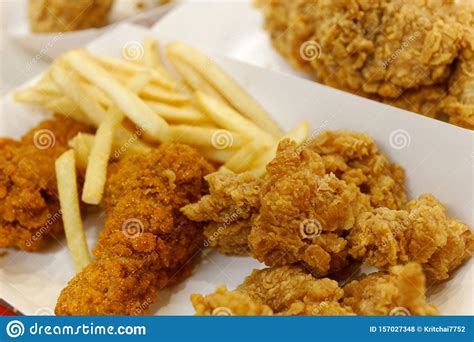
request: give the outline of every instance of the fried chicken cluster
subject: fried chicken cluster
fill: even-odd
[[[64,0],[29,0],[29,19],[32,32],[66,32],[92,28],[100,27],[106,24],[107,16],[113,4],[114,0],[76,0],[72,1]]]
[[[314,74],[319,82],[350,92],[432,117],[441,118],[447,114],[451,123],[474,130],[473,94],[474,90],[472,67],[474,62],[474,6],[471,2],[457,3],[453,0],[378,0],[368,1],[358,0],[330,1],[308,0],[256,0],[265,17],[265,29],[269,31],[274,47],[296,67]]]
[[[62,234],[63,228],[57,190],[54,162],[56,158],[68,149],[68,141],[81,132],[92,132],[91,128],[62,116],[57,116],[53,119],[44,121],[31,130],[18,141],[6,138],[0,138],[0,247],[15,247],[27,251],[37,251],[42,247],[54,236],[58,237]],[[79,187],[82,177],[79,172]]]
[[[362,260],[368,264],[382,269],[409,261],[415,261],[421,264],[428,278],[432,282],[448,279],[451,271],[455,269],[474,252],[474,236],[467,225],[453,218],[447,216],[445,207],[432,195],[423,195],[417,200],[408,202],[406,210],[391,210],[387,208],[379,208],[359,216],[355,225],[348,236],[349,246],[349,254],[356,259]]]
[[[197,294],[190,296],[197,315],[355,315],[399,315],[403,314],[424,315],[436,315],[438,312],[435,306],[426,303],[425,292],[425,278],[420,266],[415,263],[410,263],[403,266],[394,266],[387,272],[379,272],[368,275],[359,280],[353,281],[341,288],[336,281],[326,278],[318,279],[309,274],[304,268],[296,266],[285,266],[256,270],[240,285],[233,291],[228,291],[225,286],[218,287],[214,293],[205,296]]]
[[[58,300],[55,311],[56,315],[140,315],[146,313],[150,304],[156,299],[158,290],[176,282],[188,275],[193,264],[193,259],[198,253],[203,243],[202,224],[190,221],[178,210],[183,206],[196,201],[208,191],[203,177],[214,170],[193,148],[179,144],[161,145],[150,154],[127,156],[109,166],[104,202],[107,214],[105,227],[94,250],[96,260],[73,278],[62,292]]]

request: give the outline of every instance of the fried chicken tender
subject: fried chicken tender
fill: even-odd
[[[366,263],[383,269],[395,265],[415,261],[421,264],[430,282],[442,281],[449,278],[450,273],[462,264],[474,251],[474,235],[467,225],[446,215],[445,208],[433,195],[423,195],[417,200],[410,201],[407,205],[407,210],[396,211],[385,208],[379,208],[371,212],[364,213],[359,216],[355,225],[348,236],[349,246],[349,254],[353,257]]]
[[[254,270],[236,290],[229,292],[225,286],[219,286],[214,293],[204,296],[197,294],[192,294],[191,299],[197,315],[251,315],[255,316],[262,315],[349,315],[354,313],[350,308],[342,306],[339,302],[342,298],[344,293],[336,281],[327,278],[321,279],[314,278],[300,267],[294,266],[285,266],[258,270]]]
[[[344,295],[342,302],[343,306],[350,307],[358,315],[437,315],[438,311],[435,305],[426,303],[425,288],[425,278],[421,266],[416,263],[407,263],[409,264],[390,267],[389,272],[381,272],[373,273],[359,280],[353,281],[343,287]]]
[[[206,237],[205,244],[215,248],[223,253],[235,255],[247,255],[249,251],[248,246],[247,237],[250,232],[251,226],[251,219],[260,207],[259,194],[263,180],[254,178],[250,173],[237,174],[229,173],[214,173],[205,177],[210,186],[210,194],[203,197],[199,202],[183,207],[182,212],[190,219],[197,222],[210,221],[205,228],[204,233]]]
[[[106,24],[107,16],[113,4],[113,0],[76,0],[72,1],[64,0],[29,0],[29,19],[32,32],[65,32],[100,27]]]
[[[161,146],[149,154],[132,156],[127,156],[109,166],[105,197],[107,216],[104,229],[94,250],[96,260],[73,278],[59,296],[55,311],[57,315],[138,315],[146,313],[150,304],[156,299],[158,290],[185,277],[190,272],[193,258],[198,254],[203,242],[202,224],[190,221],[180,211],[181,207],[197,200],[206,193],[207,189],[203,177],[214,170],[193,148],[178,144],[170,144]]]
[[[433,117],[441,117],[448,114],[452,123],[473,129],[472,110],[456,89],[450,90],[450,86],[461,81],[456,81],[458,72],[452,73],[463,59],[471,60],[474,51],[472,38],[474,5],[468,2],[459,4],[452,0],[377,0],[371,1],[355,0],[329,1],[307,0],[256,0],[257,5],[262,9],[265,19],[265,29],[269,31],[274,47],[297,68],[313,73],[318,81],[336,88]],[[468,73],[466,77],[472,80],[473,75]]]
[[[301,149],[293,142],[285,140],[280,143],[276,158],[268,164],[267,169],[269,176],[260,193],[260,210],[254,221],[248,240],[252,254],[255,258],[269,266],[280,266],[300,262],[305,263],[316,275],[321,276],[340,270],[346,265],[346,241],[341,235],[352,228],[358,215],[371,208],[367,196],[361,193],[356,185],[347,183],[339,179],[333,174],[326,174],[323,159],[310,149]]]
[[[92,132],[91,128],[62,116],[57,116],[53,119],[44,121],[24,135],[20,141],[4,138],[0,138],[0,248],[14,247],[30,252],[39,250],[50,240],[54,237],[58,237],[62,234],[63,228],[57,190],[54,163],[56,158],[68,149],[68,141],[80,132]],[[81,182],[81,177],[79,177],[79,187]]]
[[[300,266],[290,266],[274,267],[261,270],[255,270],[235,290],[229,292],[225,286],[219,286],[214,293],[205,296],[198,294],[192,294],[191,299],[197,315],[250,315],[254,316],[263,315],[366,315],[435,315],[439,313],[436,307],[426,302],[425,291],[425,277],[419,264],[415,263],[410,263],[403,266],[395,266],[390,268],[389,272],[377,272],[353,281],[341,288],[337,282],[328,278],[316,279]]]
[[[406,193],[404,185],[405,181],[405,174],[403,168],[395,163],[391,163],[386,156],[379,151],[377,146],[372,138],[365,134],[346,131],[325,131],[318,135],[309,143],[308,148],[318,153],[322,157],[327,172],[331,172],[349,184],[356,184],[362,192],[369,195],[372,207],[387,207],[393,209],[398,209],[402,208],[406,200]]]

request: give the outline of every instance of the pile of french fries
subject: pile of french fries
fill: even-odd
[[[300,144],[308,138],[309,122],[303,122],[285,135],[262,107],[220,68],[206,56],[192,47],[182,42],[172,42],[166,46],[164,59],[157,42],[148,37],[143,44],[143,56],[138,62],[112,57],[94,55],[84,49],[72,50],[59,57],[35,85],[15,94],[16,101],[40,106],[54,113],[67,116],[96,128],[96,134],[79,134],[69,142],[72,149],[59,158],[56,163],[60,202],[63,214],[69,216],[64,221],[66,235],[76,268],[81,270],[90,260],[82,227],[77,190],[67,178],[76,178],[71,172],[77,167],[85,171],[85,181],[80,199],[87,204],[98,205],[102,200],[109,161],[129,154],[146,153],[159,143],[176,142],[186,143],[196,148],[207,159],[220,165],[219,172],[251,172],[257,177],[265,175],[265,165],[274,158],[279,141],[284,138],[290,138]]]

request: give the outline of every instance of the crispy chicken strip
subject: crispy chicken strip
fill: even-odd
[[[189,221],[179,210],[182,206],[198,200],[207,190],[203,177],[214,170],[192,147],[178,144],[171,144],[161,146],[149,154],[125,157],[121,160],[110,165],[106,187],[105,201],[107,216],[104,229],[94,250],[96,261],[87,267],[73,278],[59,296],[55,312],[59,315],[138,315],[146,313],[150,304],[156,299],[158,290],[185,277],[190,271],[193,259],[202,247],[202,224]]]
[[[446,215],[445,208],[433,195],[423,195],[417,200],[410,201],[407,206],[407,210],[396,211],[385,208],[379,208],[359,216],[355,225],[348,236],[350,256],[382,269],[391,266],[410,261],[416,261],[422,265],[429,281],[434,282],[448,279],[451,272],[458,267],[474,253],[474,235],[467,225]]]
[[[30,131],[19,141],[6,138],[0,138],[0,247],[15,247],[29,252],[38,250],[54,237],[61,236],[63,228],[58,198],[54,164],[56,158],[68,149],[68,141],[80,132],[92,132],[91,128],[63,116],[57,116],[53,119],[44,121]]]

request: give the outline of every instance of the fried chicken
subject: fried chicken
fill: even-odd
[[[205,296],[198,294],[192,294],[191,299],[197,315],[312,315],[434,315],[438,313],[435,306],[426,303],[425,292],[425,277],[419,264],[411,263],[404,266],[391,267],[389,272],[377,272],[350,283],[340,288],[337,282],[328,278],[318,279],[313,277],[301,267],[293,266],[274,267],[261,270],[255,270],[235,290],[229,292],[225,286],[219,286],[214,293]]]
[[[265,18],[265,29],[269,31],[274,47],[296,67],[313,73],[318,81],[336,88],[433,117],[439,117],[446,113],[451,116],[450,122],[473,129],[472,109],[460,108],[452,103],[466,104],[457,92],[449,89],[457,77],[453,72],[462,59],[472,60],[474,51],[472,38],[474,7],[472,3],[457,4],[452,0],[377,0],[371,1],[353,0],[333,1],[303,0],[256,0],[257,5],[263,10]],[[464,74],[472,80],[472,74]]]
[[[254,270],[236,290],[229,292],[225,286],[219,286],[214,293],[206,296],[195,294],[190,297],[197,315],[329,315],[348,315],[353,314],[351,309],[343,306],[338,302],[342,299],[344,291],[339,287],[337,282],[328,278],[320,279],[314,278],[300,267],[294,266],[285,266],[258,270]]]
[[[28,12],[31,29],[34,32],[65,32],[100,27],[106,24],[107,16],[113,4],[113,0],[76,0],[72,1],[64,0],[29,0],[29,12]]]
[[[68,149],[68,141],[80,132],[92,132],[91,128],[62,116],[57,116],[53,119],[44,121],[24,135],[20,141],[4,138],[0,138],[0,247],[15,247],[29,252],[40,250],[52,237],[59,237],[62,233],[63,228],[57,190],[54,163],[56,158]],[[79,177],[79,185],[81,185],[81,177]]]
[[[73,278],[59,296],[55,311],[57,315],[138,315],[146,313],[150,304],[156,299],[158,290],[183,278],[190,272],[193,258],[197,255],[203,244],[202,224],[190,221],[180,211],[181,207],[197,200],[206,193],[207,188],[203,177],[214,170],[193,148],[178,144],[161,145],[150,154],[127,156],[109,166],[104,202],[106,207],[107,215],[104,229],[94,250],[96,260]]]
[[[371,209],[367,196],[361,193],[356,185],[339,179],[333,174],[326,174],[323,158],[309,148],[300,149],[295,143],[285,139],[279,146],[276,158],[266,166],[269,176],[260,193],[260,210],[254,221],[248,240],[252,254],[255,258],[269,266],[279,266],[302,262],[319,276],[341,270],[346,264],[346,240],[342,237],[344,233],[352,228],[358,215],[363,212]]]
[[[379,208],[371,212],[364,213],[359,216],[355,225],[348,236],[350,256],[382,269],[387,267],[412,261],[416,261],[422,265],[429,281],[434,282],[448,279],[451,272],[461,265],[474,251],[474,235],[467,225],[446,215],[445,208],[433,195],[423,195],[417,200],[410,201],[407,205],[407,210],[396,211],[385,208]]]
[[[327,172],[331,172],[349,184],[355,184],[364,193],[369,195],[372,207],[387,207],[393,209],[399,209],[403,207],[406,201],[405,178],[405,174],[403,168],[397,164],[389,161],[387,157],[380,152],[377,146],[372,138],[365,134],[346,131],[325,131],[318,135],[308,143],[308,148],[318,153],[322,157]]]
[[[259,194],[263,180],[254,178],[251,174],[247,173],[242,174],[224,173],[214,173],[209,175],[205,178],[209,184],[210,188],[210,194],[205,196],[197,203],[186,206],[181,211],[190,219],[197,222],[209,221],[204,231],[206,238],[205,244],[215,248],[223,253],[235,255],[247,255],[249,251],[248,246],[247,238],[251,228],[251,219],[260,207]]]

